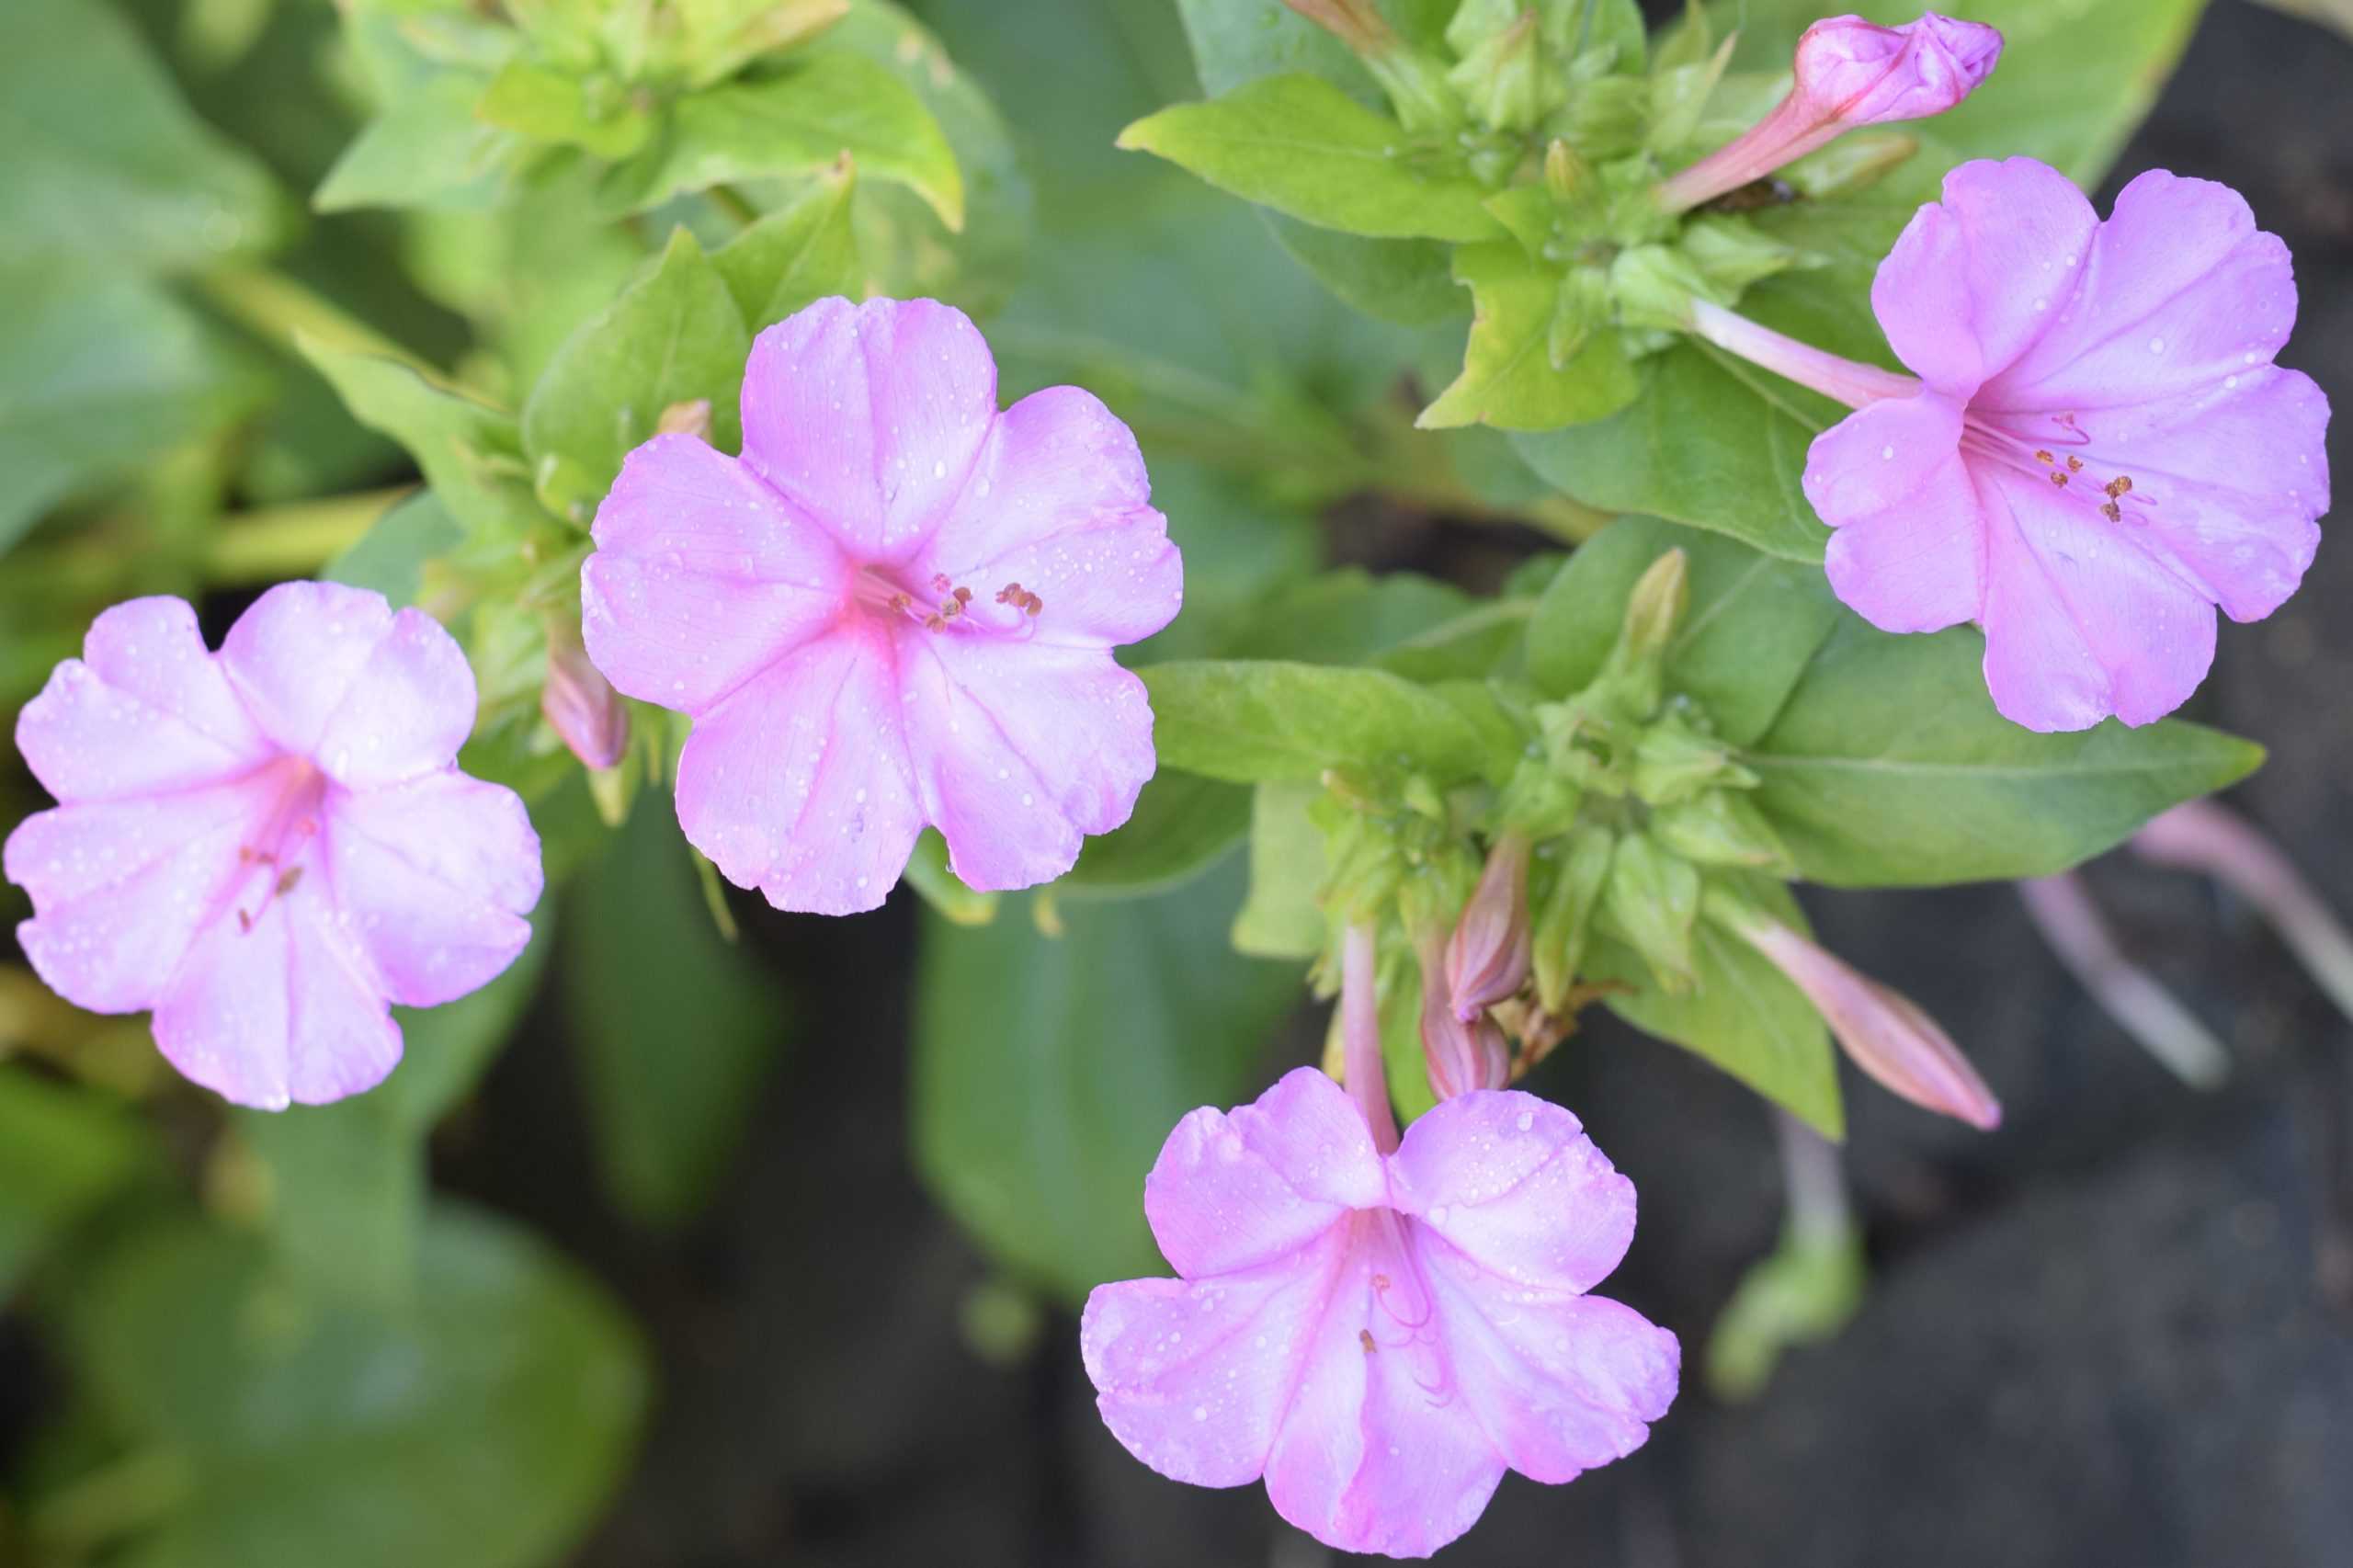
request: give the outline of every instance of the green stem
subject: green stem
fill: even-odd
[[[255,509],[227,517],[207,541],[201,567],[206,581],[217,586],[313,575],[357,542],[393,504],[414,492],[412,486],[395,487]]]
[[[401,345],[282,272],[258,267],[223,268],[197,277],[194,286],[214,306],[261,337],[299,358],[302,340],[313,340],[328,347],[381,356],[422,368],[424,361]]]

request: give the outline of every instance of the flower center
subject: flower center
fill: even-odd
[[[261,874],[240,877],[233,906],[241,933],[250,933],[274,899],[294,893],[304,874],[303,860],[318,835],[327,779],[307,757],[285,756],[263,768],[263,777],[276,788],[277,801],[252,838],[238,846],[239,864]],[[258,886],[258,897],[247,896]]]
[[[2133,478],[2089,451],[2091,437],[2081,429],[2073,412],[2043,416],[2046,428],[2036,428],[2032,421],[2022,430],[2004,426],[1974,411],[1965,416],[1961,446],[1965,452],[2030,473],[2093,506],[2110,522],[2121,522],[2128,501],[2138,509],[2154,506],[2150,496],[2136,495]],[[2147,520],[2136,514],[2135,523]]]
[[[937,634],[955,630],[976,634],[1027,639],[1045,608],[1042,598],[1016,581],[998,587],[988,604],[998,608],[977,607],[974,589],[935,573],[920,590],[907,586],[897,574],[885,568],[866,565],[855,573],[850,600],[867,612],[888,619],[904,618]]]

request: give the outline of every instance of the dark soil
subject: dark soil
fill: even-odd
[[[1695,1376],[1644,1451],[1565,1488],[1510,1480],[1449,1562],[1683,1568],[1790,1563],[1816,1568],[2176,1568],[2353,1565],[2353,1025],[2329,1007],[2264,928],[2200,882],[2115,858],[2087,874],[2132,948],[2230,1041],[2239,1072],[2220,1094],[2189,1093],[2144,1058],[2058,969],[2006,888],[1810,899],[1826,943],[1915,995],[1969,1046],[2009,1112],[1990,1138],[1927,1117],[1854,1080],[1849,1167],[1867,1226],[1875,1283],[1861,1314],[1836,1342],[1792,1354],[1755,1404],[1713,1403]],[[597,1202],[579,1118],[549,1104],[571,1069],[552,1034],[518,1045],[490,1083],[489,1138],[444,1149],[443,1180],[539,1223],[626,1296],[658,1348],[665,1392],[638,1475],[579,1562],[591,1567],[956,1563],[959,1568],[1322,1563],[1332,1555],[1279,1524],[1256,1487],[1215,1494],[1161,1482],[1125,1456],[1095,1417],[1070,1318],[1051,1317],[1033,1356],[1008,1369],[968,1349],[959,1315],[987,1267],[918,1189],[904,1153],[905,1037],[915,925],[904,896],[878,916],[832,923],[738,909],[813,1011],[798,1051],[769,1089],[751,1149],[712,1214],[686,1240],[633,1239]],[[2242,0],[2217,0],[2163,103],[2122,161],[2117,181],[2153,165],[2234,183],[2296,255],[2303,318],[2288,357],[2353,407],[2353,44]],[[1608,1288],[1699,1345],[1741,1271],[1773,1245],[1781,1208],[1771,1131],[1758,1101],[1690,1058],[1601,1025],[1542,1086],[1574,1106],[1643,1193],[1643,1229]],[[2353,550],[2332,546],[2281,614],[2233,629],[2196,714],[2271,744],[2271,764],[2234,797],[2344,909],[2353,910]],[[1426,567],[1486,540],[1427,529],[1406,548]],[[2336,469],[2353,473],[2340,420]]]

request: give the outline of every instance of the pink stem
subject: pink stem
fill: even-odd
[[[2229,1074],[2231,1062],[2223,1045],[2173,994],[2124,955],[2080,879],[2071,873],[2020,881],[2016,885],[2028,913],[2054,953],[2109,1016],[2151,1055],[2191,1087],[2205,1089],[2218,1085]]]
[[[1852,407],[1860,408],[1879,400],[1916,395],[1921,386],[1915,378],[1851,360],[1815,348],[1704,300],[1693,300],[1691,329],[1695,335],[1770,371]]]
[[[1344,1085],[1368,1124],[1377,1149],[1385,1155],[1399,1147],[1400,1138],[1386,1084],[1377,994],[1377,949],[1372,927],[1356,923],[1347,927],[1343,937],[1341,1006]]]

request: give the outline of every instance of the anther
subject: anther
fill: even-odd
[[[2121,521],[2121,508],[2116,501],[2110,500],[2102,504],[2099,509],[2104,517],[2111,522]]]
[[[299,865],[288,869],[279,875],[275,885],[276,894],[282,895],[290,893],[301,880],[304,869]]]
[[[2053,454],[2046,449],[2037,449],[2033,455],[2040,461],[2047,465],[2054,464],[2055,460]]]
[[[241,934],[250,934],[254,927],[253,917],[243,908],[239,908],[235,911]]]
[[[1369,1355],[1376,1353],[1377,1347],[1376,1343],[1369,1329],[1359,1329],[1359,1339],[1363,1351]]]
[[[953,597],[959,608],[968,606],[972,597],[972,589],[960,585],[954,589]]]
[[[2108,494],[2112,497],[2120,497],[2133,490],[2133,483],[2129,475],[2120,475],[2106,487]]]
[[[2053,484],[2062,487],[2066,486],[2069,482],[2069,476],[2066,472],[2055,471],[2049,475]]]
[[[945,574],[936,574],[932,581],[934,591],[945,594],[952,588],[951,581]]]
[[[2085,465],[2079,457],[2071,455],[2065,460],[2068,470],[2072,472],[2080,472]]]

